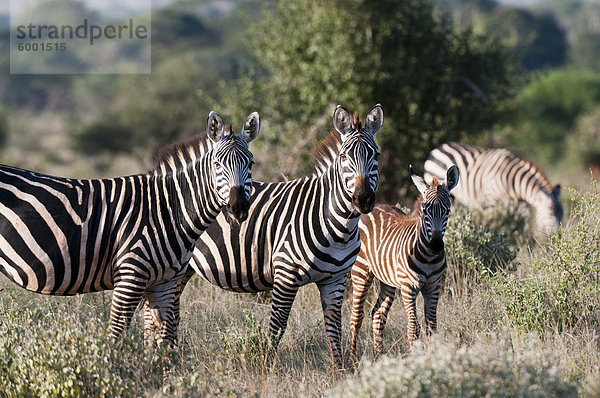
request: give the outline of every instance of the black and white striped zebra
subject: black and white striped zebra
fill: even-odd
[[[374,279],[380,280],[380,291],[375,305],[372,311],[374,343],[374,351],[376,358],[382,351],[383,332],[389,311],[394,300],[396,289],[400,289],[408,320],[407,332],[410,343],[418,338],[420,329],[416,313],[416,297],[421,292],[424,299],[424,307],[427,333],[435,332],[437,325],[437,304],[446,265],[445,253],[443,239],[451,206],[449,192],[456,186],[459,176],[456,165],[447,170],[446,183],[442,185],[435,177],[430,185],[417,175],[411,165],[410,170],[412,179],[421,194],[415,204],[415,209],[412,215],[407,215],[395,207],[387,205],[377,205],[371,213],[362,216],[360,224],[361,238],[361,250],[351,271],[353,294],[353,301],[350,325],[352,334],[351,351],[352,362],[356,362],[358,334],[362,324],[364,303],[368,290]]]
[[[440,178],[449,166],[454,164],[458,167],[461,177],[461,181],[452,193],[458,202],[472,209],[477,209],[516,202],[525,202],[535,209],[535,220],[537,229],[542,232],[549,233],[555,233],[558,229],[563,217],[563,209],[560,196],[561,190],[559,184],[553,187],[543,171],[531,162],[522,159],[505,149],[491,149],[487,150],[458,143],[447,143],[432,151],[425,163],[425,179],[430,181],[433,176]]]
[[[360,247],[358,224],[361,213],[367,213],[373,209],[378,181],[378,163],[379,149],[375,142],[375,135],[383,125],[383,110],[379,104],[368,113],[365,128],[361,124],[356,113],[352,116],[341,105],[336,108],[333,117],[335,129],[314,153],[319,165],[314,175],[282,183],[255,182],[248,219],[245,223],[231,225],[223,215],[200,237],[190,263],[189,278],[193,269],[209,282],[224,289],[239,292],[255,292],[272,290],[272,309],[269,327],[271,336],[277,341],[284,333],[292,305],[299,287],[314,282],[319,288],[326,329],[333,358],[337,366],[342,366],[341,341],[341,308],[347,273],[354,262]]]
[[[55,177],[4,165],[0,166],[0,271],[19,286],[36,293],[65,296],[113,289],[110,319],[110,335],[117,339],[128,326],[139,303],[143,298],[158,320],[160,332],[158,342],[175,343],[173,309],[177,280],[184,275],[195,244],[201,233],[213,222],[224,206],[233,217],[241,221],[247,217],[251,187],[251,166],[254,159],[247,146],[259,133],[259,116],[255,112],[248,117],[240,135],[233,134],[216,113],[211,112],[208,119],[207,133],[174,145],[162,151],[156,168],[148,173],[117,178],[85,180]]]

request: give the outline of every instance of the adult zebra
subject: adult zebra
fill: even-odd
[[[398,209],[388,205],[377,205],[371,213],[361,217],[360,227],[361,233],[361,250],[351,271],[353,291],[353,302],[350,326],[352,334],[351,351],[351,362],[356,363],[358,333],[362,324],[364,302],[369,288],[375,278],[380,281],[380,291],[372,313],[373,320],[374,352],[376,357],[382,352],[383,333],[388,314],[394,299],[396,289],[400,289],[408,320],[407,332],[410,343],[418,338],[420,329],[416,314],[416,298],[420,291],[423,295],[427,334],[434,332],[437,327],[437,304],[446,263],[443,239],[451,204],[449,194],[458,182],[459,175],[456,165],[447,170],[445,184],[440,184],[436,177],[429,186],[410,166],[411,177],[421,194],[415,203],[413,215],[408,216]]]
[[[425,163],[425,179],[430,181],[433,176],[440,178],[448,167],[454,164],[458,167],[461,177],[461,181],[452,193],[458,202],[470,208],[481,208],[514,202],[525,202],[535,209],[535,218],[537,229],[546,233],[553,233],[558,231],[560,223],[563,217],[563,209],[560,198],[560,185],[552,186],[543,171],[529,161],[523,160],[505,149],[491,149],[487,150],[458,143],[447,143],[431,151]]]
[[[232,133],[230,125],[224,127],[221,119],[216,113],[210,112],[206,134],[174,145],[162,151],[157,167],[149,173],[118,178],[83,180],[50,176],[8,166],[0,165],[0,271],[18,285],[30,291],[50,295],[69,295],[113,289],[110,319],[110,335],[117,339],[129,324],[138,304],[143,298],[159,320],[158,342],[175,343],[173,309],[177,280],[184,275],[196,241],[225,205],[230,214],[239,221],[246,219],[251,189],[251,166],[254,160],[247,144],[259,133],[259,116],[256,112],[249,115],[239,137]]]
[[[341,105],[336,108],[333,119],[335,129],[314,152],[319,165],[313,175],[286,182],[277,183],[255,182],[247,222],[230,224],[224,215],[220,215],[201,237],[190,261],[191,267],[180,288],[180,293],[195,269],[207,281],[224,289],[239,292],[255,292],[272,290],[272,309],[269,327],[271,336],[277,341],[284,334],[292,305],[299,287],[315,282],[319,289],[330,349],[337,367],[342,367],[341,340],[341,308],[347,272],[353,264],[360,247],[358,224],[361,213],[369,213],[373,208],[378,181],[378,163],[379,149],[375,142],[375,135],[383,125],[383,112],[380,105],[376,105],[368,114],[364,128],[355,113],[352,117]]]

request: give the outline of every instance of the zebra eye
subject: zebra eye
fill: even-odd
[[[375,160],[378,161],[380,157],[380,153],[376,153],[374,157]]]
[[[222,166],[220,163],[215,163],[216,170],[221,170]]]
[[[250,161],[249,164],[249,169],[253,169],[252,168],[255,163],[254,161]]]
[[[346,153],[345,155],[343,152],[340,156],[340,158],[342,161],[346,161],[347,159]]]

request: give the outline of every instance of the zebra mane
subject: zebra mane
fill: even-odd
[[[339,152],[342,142],[340,134],[336,130],[332,130],[321,142],[310,151],[316,163],[315,166],[314,174],[318,176],[323,175],[328,168],[333,164]]]
[[[319,144],[312,149],[311,153],[316,163],[314,173],[317,177],[323,175],[329,167],[333,164],[339,153],[342,142],[340,133],[335,130],[331,130],[328,136],[321,140]],[[352,116],[352,125],[355,129],[359,130],[363,127],[357,111],[356,110]]]
[[[183,159],[189,159],[189,161],[193,161],[197,159],[212,148],[213,143],[209,138],[206,132],[202,132],[198,134],[164,146],[159,148],[155,156],[155,168],[158,169],[162,165],[168,163],[173,159],[180,159],[183,154]]]
[[[422,213],[422,203],[423,199],[422,195],[419,194],[417,199],[415,201],[413,207],[413,211],[411,214],[412,217],[421,217]]]

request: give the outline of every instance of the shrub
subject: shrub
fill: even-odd
[[[457,206],[452,209],[444,239],[448,264],[446,276],[446,287],[453,295],[460,296],[468,293],[482,281],[487,279],[505,268],[515,258],[519,246],[525,243],[530,234],[527,225],[526,218],[513,208],[503,208],[490,212],[469,211],[464,206]]]
[[[27,306],[17,305],[11,298],[0,300],[0,396],[33,396],[50,397],[93,396],[97,397],[138,396],[141,390],[140,379],[148,386],[161,381],[162,367],[155,364],[163,355],[154,355],[143,348],[141,333],[127,333],[121,343],[113,344],[107,334],[108,323],[89,308],[77,312],[71,302],[77,298],[64,299],[44,298],[30,302]],[[147,358],[140,365],[140,358]]]
[[[529,341],[529,346],[515,353],[512,341],[501,340],[493,344],[482,345],[478,344],[468,347],[455,344],[442,343],[440,339],[432,339],[427,350],[416,344],[411,354],[404,358],[385,357],[374,363],[367,362],[360,370],[358,377],[348,379],[329,392],[330,397],[344,397],[348,396],[361,397],[471,397],[498,396],[541,397],[576,397],[578,392],[578,385],[566,378],[566,370],[558,366],[558,355],[539,349],[539,342],[535,340]]]
[[[525,279],[510,278],[505,281],[500,293],[505,295],[505,306],[508,317],[520,329],[528,331],[533,330],[541,332],[550,328],[561,330],[585,324],[597,328],[600,320],[600,237],[600,192],[596,181],[592,181],[591,190],[585,194],[572,191],[572,207],[570,220],[559,232],[551,237],[548,243],[539,254],[540,258],[531,262],[534,273]]]

